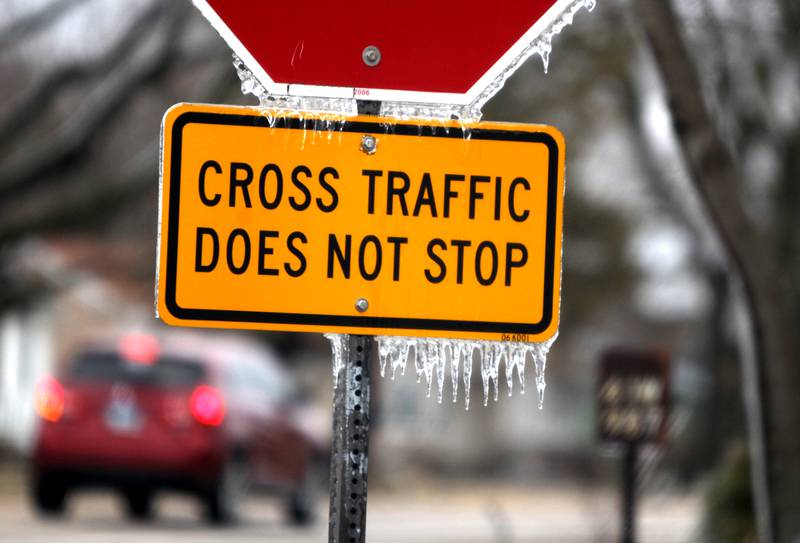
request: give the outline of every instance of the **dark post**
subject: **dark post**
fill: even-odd
[[[370,408],[370,356],[374,340],[372,336],[350,335],[342,353],[345,362],[334,392],[334,403],[330,490],[329,543],[365,543]],[[379,115],[380,101],[357,101],[358,113],[364,115]],[[359,311],[365,310],[368,302],[364,300],[364,309],[357,305]]]
[[[635,508],[636,492],[636,470],[638,459],[638,450],[639,446],[637,442],[633,441],[626,444],[626,451],[624,459],[623,472],[623,482],[622,487],[623,491],[622,500],[622,524],[621,543],[635,543],[635,518],[636,512]]]
[[[365,535],[367,500],[370,382],[370,355],[374,341],[372,336],[351,335],[347,340],[343,354],[345,364],[339,375],[334,394],[333,437],[331,464],[330,492],[329,543],[365,543]]]

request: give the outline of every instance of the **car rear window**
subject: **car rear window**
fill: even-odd
[[[86,352],[78,355],[71,367],[69,374],[72,381],[85,383],[90,382],[126,382],[167,387],[175,387],[192,386],[202,381],[205,375],[204,368],[197,362],[190,359],[167,356],[162,356],[152,363],[145,364],[127,361],[115,352]]]

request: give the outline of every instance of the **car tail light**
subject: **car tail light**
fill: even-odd
[[[36,387],[34,400],[36,411],[42,419],[52,422],[56,422],[60,420],[64,412],[64,390],[60,383],[54,378],[50,376],[46,376],[40,380]]]
[[[222,396],[219,391],[212,387],[204,385],[199,385],[192,393],[190,399],[190,410],[192,415],[196,421],[204,425],[213,426],[217,426],[221,424],[225,415],[225,406]]]
[[[120,339],[119,348],[121,356],[127,361],[139,364],[149,365],[155,363],[160,353],[160,347],[156,338],[145,334],[128,334]]]

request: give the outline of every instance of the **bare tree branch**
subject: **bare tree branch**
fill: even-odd
[[[15,213],[5,219],[0,227],[0,244],[4,244],[22,236],[55,228],[71,227],[86,223],[89,219],[112,215],[122,207],[130,204],[130,198],[149,186],[154,189],[158,177],[157,170],[158,156],[155,149],[148,148],[138,154],[122,172],[101,172],[66,190],[53,190],[52,198],[45,200],[38,198],[35,208],[29,205],[22,213]]]
[[[50,25],[56,21],[61,17],[73,9],[85,3],[88,0],[57,0],[48,4],[36,11],[20,18],[13,22],[4,29],[0,31],[0,49],[4,49],[9,46],[31,36],[45,27]]]
[[[0,120],[0,145],[18,135],[21,130],[34,123],[46,110],[45,106],[67,85],[100,76],[110,72],[121,63],[165,12],[167,6],[161,2],[155,2],[140,14],[114,46],[92,63],[71,63],[63,66],[37,81],[21,93],[21,98],[9,108],[5,117]]]
[[[156,141],[151,141],[127,163],[114,171],[93,171],[88,176],[81,171],[67,179],[59,178],[59,185],[45,187],[22,202],[17,198],[13,209],[5,209],[0,215],[0,247],[22,236],[62,227],[69,227],[84,223],[91,217],[113,216],[119,209],[130,204],[130,199],[150,189],[154,189],[158,178],[158,154]],[[236,86],[232,85],[231,66],[229,62],[220,62],[211,72],[202,85],[199,95],[212,102],[230,93]],[[207,57],[193,57],[180,64],[184,69],[200,62],[207,63]]]
[[[790,542],[800,533],[800,469],[795,456],[800,447],[797,429],[800,425],[800,405],[797,394],[799,379],[793,313],[788,305],[786,281],[765,240],[760,236],[746,215],[736,189],[744,184],[737,162],[714,127],[714,122],[703,98],[697,73],[669,0],[642,0],[635,3],[647,34],[668,95],[675,128],[690,174],[726,251],[730,265],[742,282],[751,328],[753,356],[744,358],[751,363],[748,393],[749,416],[758,522],[761,542],[769,543],[773,541]]]
[[[45,141],[35,145],[21,146],[20,152],[7,163],[0,174],[0,198],[9,198],[14,192],[27,190],[38,179],[48,174],[86,150],[86,144],[96,133],[136,91],[138,86],[142,85],[162,73],[177,57],[177,38],[185,23],[184,10],[175,8],[166,25],[161,28],[158,46],[155,53],[134,51],[129,62],[123,64],[88,95],[81,106]]]

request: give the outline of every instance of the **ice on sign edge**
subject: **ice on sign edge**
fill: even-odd
[[[540,56],[547,73],[553,38],[573,22],[574,17],[582,8],[592,12],[596,5],[596,0],[575,0],[565,4],[561,12],[546,29],[534,38],[520,53],[478,96],[472,103],[465,105],[401,102],[383,102],[379,114],[400,119],[417,118],[435,118],[458,119],[471,122],[481,120],[483,106],[499,91],[514,72],[528,59],[535,54]],[[357,115],[356,99],[346,98],[321,98],[273,95],[268,92],[242,60],[234,54],[234,66],[241,81],[241,89],[244,94],[251,94],[257,98],[261,106],[296,111],[312,111],[334,113],[349,116]]]
[[[413,359],[418,383],[425,377],[427,385],[427,393],[430,398],[435,377],[437,388],[437,402],[442,403],[444,396],[444,385],[448,362],[453,402],[457,402],[459,383],[463,381],[465,406],[469,410],[472,367],[477,362],[482,378],[484,405],[488,404],[492,386],[495,402],[499,397],[501,360],[505,371],[504,375],[509,397],[513,393],[515,369],[519,381],[520,393],[525,393],[525,366],[530,353],[534,366],[539,405],[542,410],[546,385],[545,372],[548,352],[558,334],[544,342],[538,343],[506,342],[389,336],[377,336],[381,376],[385,377],[388,366],[392,380],[399,373],[404,376],[409,359]],[[343,334],[325,334],[331,343],[333,358],[333,371],[334,385],[338,387],[338,379],[348,355],[348,336]]]

